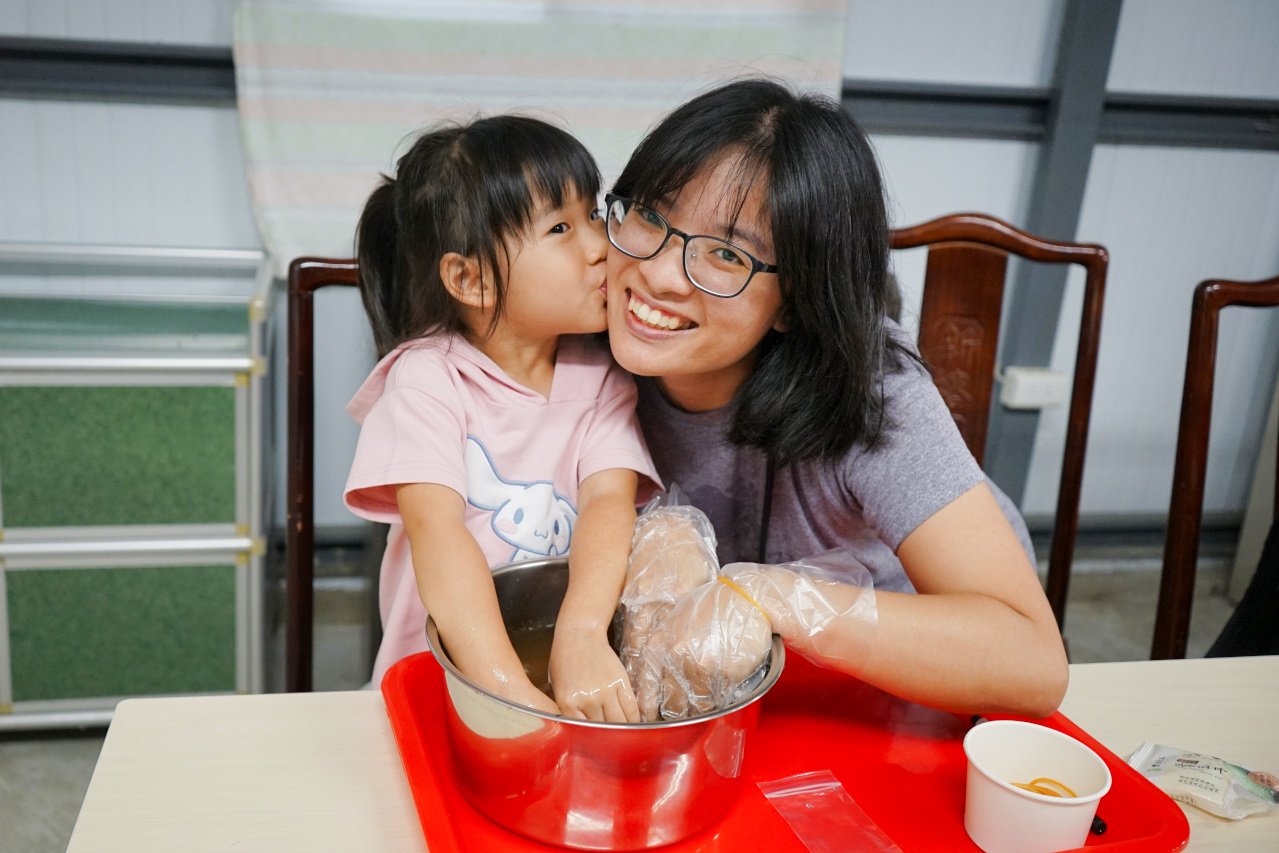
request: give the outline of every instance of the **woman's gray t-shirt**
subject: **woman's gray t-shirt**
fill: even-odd
[[[891,424],[873,450],[855,449],[839,460],[807,461],[780,468],[775,473],[765,562],[784,563],[837,548],[846,548],[870,570],[877,590],[914,591],[894,552],[904,538],[931,515],[985,478],[968,450],[932,380],[917,364],[909,363],[883,379],[887,422]],[[652,378],[636,377],[639,390],[637,412],[652,458],[665,485],[677,484],[691,503],[705,512],[717,531],[720,564],[757,560],[766,467],[762,451],[730,444],[724,437],[733,407],[698,413],[684,412],[665,399]],[[993,491],[1034,563],[1026,526],[1011,501],[990,482]]]

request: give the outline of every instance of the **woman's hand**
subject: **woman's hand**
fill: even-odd
[[[567,717],[606,722],[641,722],[640,712],[626,672],[621,662],[608,643],[605,632],[568,625],[557,625],[550,656],[550,677],[560,713]]]
[[[661,718],[678,719],[726,707],[741,697],[743,686],[767,659],[773,633],[779,634],[791,648],[826,666],[856,675],[871,651],[875,630],[875,596],[868,571],[842,551],[816,557],[812,565],[777,566],[742,563],[726,565],[721,576],[688,592],[662,616],[648,638],[646,653],[660,697]]]
[[[660,691],[661,719],[681,719],[726,707],[739,699],[742,685],[765,661],[770,647],[773,630],[764,612],[739,591],[720,581],[712,581],[692,590],[665,613],[648,639],[646,656]]]
[[[788,647],[823,666],[858,676],[873,647],[877,626],[876,599],[869,572],[843,551],[812,557],[813,564],[780,566],[739,563],[727,565],[722,573],[766,614],[774,632],[783,638]]]
[[[634,690],[642,721],[651,722],[659,719],[661,697],[662,693],[660,664],[655,655],[656,647],[652,645],[652,638],[665,614],[671,609],[672,605],[661,601],[654,601],[646,604],[626,607],[621,658]]]

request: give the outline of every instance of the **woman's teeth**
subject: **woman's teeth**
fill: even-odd
[[[628,305],[628,310],[646,324],[658,329],[676,330],[684,326],[684,322],[677,317],[665,315],[659,310],[651,308],[646,304],[632,297]]]

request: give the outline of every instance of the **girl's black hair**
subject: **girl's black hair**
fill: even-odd
[[[723,203],[738,216],[753,183],[764,186],[762,215],[771,224],[778,273],[787,332],[768,331],[759,347],[755,367],[736,395],[734,415],[727,436],[731,442],[762,448],[778,463],[842,456],[855,446],[872,447],[879,439],[886,420],[882,389],[884,371],[899,367],[908,351],[890,336],[884,320],[894,288],[888,274],[889,233],[883,188],[875,155],[862,129],[837,102],[816,94],[797,94],[772,80],[754,79],[731,83],[695,98],[673,111],[642,140],[612,190],[653,207],[669,202],[691,179],[725,161],[731,164],[735,188]]]
[[[539,203],[559,207],[568,201],[569,190],[593,203],[601,185],[598,167],[586,148],[567,132],[531,117],[504,115],[475,120],[469,124],[442,126],[423,133],[397,163],[395,177],[385,176],[366,203],[357,227],[358,283],[380,357],[404,342],[440,329],[465,333],[460,304],[447,292],[440,275],[440,259],[449,251],[479,260],[482,274],[493,276],[494,323],[503,311],[505,292],[501,262],[510,260],[509,251],[525,235]]]

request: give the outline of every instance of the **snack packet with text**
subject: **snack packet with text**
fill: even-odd
[[[1279,777],[1271,773],[1252,769],[1214,757],[1147,742],[1141,745],[1128,760],[1129,764],[1175,800],[1190,804],[1220,817],[1237,820],[1252,814],[1269,811],[1279,803]]]

